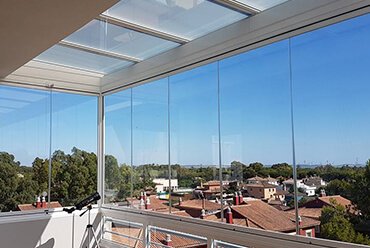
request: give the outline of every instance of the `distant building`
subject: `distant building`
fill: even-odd
[[[315,194],[316,188],[317,190],[316,186],[311,186],[304,184],[303,179],[298,179],[297,182],[297,187],[298,189],[302,189],[307,196],[314,196]],[[293,191],[294,187],[294,181],[293,179],[290,179],[283,181],[283,189],[287,191]]]
[[[254,184],[245,184],[243,188],[247,191],[248,196],[254,197],[254,198],[267,200],[273,198],[275,193],[276,193],[277,187],[278,186],[265,182],[260,182],[262,183]]]
[[[266,178],[264,178],[257,176],[255,177],[254,177],[246,179],[246,184],[259,184],[265,182],[266,182],[270,184],[278,186],[278,180],[269,176]]]
[[[284,190],[278,189],[277,189],[275,194],[274,195],[274,199],[277,200],[284,202],[286,201],[286,195],[290,194],[289,193],[289,192]]]
[[[157,179],[153,179],[153,183],[155,183],[156,184],[155,189],[156,187],[156,192],[159,193],[164,192],[168,192],[169,190],[169,184],[170,180],[169,179],[161,178],[155,178]],[[178,179],[171,179],[171,191],[174,192],[178,190]]]
[[[309,177],[302,179],[302,181],[305,185],[314,187],[318,188],[326,186],[326,182],[325,181],[324,182],[322,178],[317,176],[312,176],[314,177]]]

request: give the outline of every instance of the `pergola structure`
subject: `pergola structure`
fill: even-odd
[[[103,196],[105,191],[104,178],[104,140],[105,136],[104,117],[104,97],[116,92],[166,77],[307,32],[370,12],[370,0],[258,0],[212,0],[206,1],[174,0],[126,1],[110,0],[100,1],[96,0],[32,1],[25,1],[1,1],[0,6],[0,84],[4,85],[58,92],[68,92],[98,97],[98,190]],[[193,231],[201,227],[197,234],[207,238],[208,247],[213,247],[215,239],[220,240],[220,248],[224,242],[253,247],[354,247],[347,244],[295,236],[284,235],[266,231],[227,226],[222,223],[205,223],[200,220],[189,220],[174,216],[169,216],[163,222],[163,215],[128,209],[122,210],[100,203],[98,216],[103,215],[102,226],[112,218],[121,220],[124,226],[129,222],[139,223],[145,232],[150,232],[149,225],[174,231],[170,234],[175,236],[182,232],[195,235]],[[2,223],[12,223],[10,214]],[[103,243],[108,247],[118,247],[117,244]],[[147,240],[143,240],[145,246],[149,246]],[[55,221],[54,232],[59,224]],[[299,221],[296,215],[297,231]],[[32,216],[32,221],[40,220]],[[83,229],[83,223],[77,228]],[[62,243],[54,247],[63,247]],[[197,240],[198,236],[191,236]]]

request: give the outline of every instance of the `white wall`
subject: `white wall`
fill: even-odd
[[[80,211],[76,211],[70,215],[64,212],[54,212],[49,214],[41,213],[37,213],[24,215],[24,214],[14,216],[15,212],[11,213],[0,214],[0,247],[15,248],[79,248],[82,241],[84,232],[88,221],[88,216],[87,212],[84,216],[79,217]],[[96,209],[92,209],[91,219],[98,233],[99,231],[100,215]],[[88,239],[84,239],[86,244],[87,240]]]

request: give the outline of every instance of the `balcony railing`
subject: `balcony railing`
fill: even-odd
[[[292,247],[312,248],[316,247],[337,248],[352,248],[367,247],[369,246],[352,244],[316,238],[312,238],[245,227],[224,223],[210,221],[155,212],[120,207],[102,206],[102,211],[104,227],[102,234],[102,244],[106,247],[180,247],[179,242],[184,247],[217,247],[234,248],[244,247],[267,248],[287,248]]]

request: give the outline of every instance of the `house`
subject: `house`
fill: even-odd
[[[169,188],[170,180],[165,178],[155,178],[157,179],[153,179],[153,183],[157,184],[156,185],[155,188],[157,193],[166,192],[170,191],[169,190]],[[171,179],[171,192],[176,192],[178,189],[178,179]]]
[[[316,188],[317,190],[316,186],[314,186],[306,185],[303,181],[303,179],[297,179],[297,183],[296,184],[298,189],[302,189],[304,193],[308,196],[314,196],[315,194]],[[294,179],[289,179],[284,181],[283,182],[283,189],[289,191],[293,191],[294,189]]]
[[[261,229],[265,230],[281,232],[291,234],[295,234],[296,228],[294,216],[286,212],[281,211],[258,199],[253,199],[236,206],[232,206],[228,209],[226,209],[224,214],[226,223]],[[302,217],[300,225],[300,235],[314,237],[315,235],[315,228],[320,225],[319,221],[309,218]],[[221,221],[220,216],[220,212],[213,214],[209,214],[204,217],[204,219],[212,221]]]
[[[286,195],[290,194],[289,193],[289,192],[284,190],[278,189],[277,188],[275,195],[274,193],[274,198],[275,200],[279,200],[283,202],[287,201],[286,200]]]
[[[245,184],[243,188],[247,192],[248,196],[254,197],[254,198],[267,200],[268,199],[273,198],[275,193],[276,193],[277,187],[278,186],[265,182],[260,182],[262,183],[254,184]]]
[[[326,186],[326,182],[320,177],[316,176],[310,176],[312,177],[307,177],[303,179],[302,180],[303,183],[308,186],[312,186],[318,188]]]
[[[300,207],[298,211],[300,216],[312,218],[317,220],[321,217],[321,213],[324,206],[330,206],[334,207],[336,203],[337,204],[342,206],[348,209],[353,212],[355,212],[354,207],[351,202],[351,201],[339,195],[336,195],[332,196],[326,196],[318,197],[315,199],[307,202]],[[293,209],[286,211],[292,213],[296,210]]]
[[[180,201],[178,205],[174,207],[180,210],[183,210],[193,217],[197,218],[201,217],[203,212],[208,213],[212,213],[216,211],[221,209],[221,205],[220,203],[216,203],[205,199],[195,199],[191,200],[185,201]]]
[[[257,176],[254,177],[246,179],[246,184],[258,184],[264,182],[265,182],[278,186],[278,180],[269,176],[266,178],[264,178]]]
[[[310,208],[322,208],[325,206],[333,206],[334,208],[335,204],[337,204],[349,209],[353,209],[353,205],[350,200],[347,199],[339,195],[336,195],[332,196],[324,196],[318,197],[311,201],[306,202],[303,206],[303,207]]]

